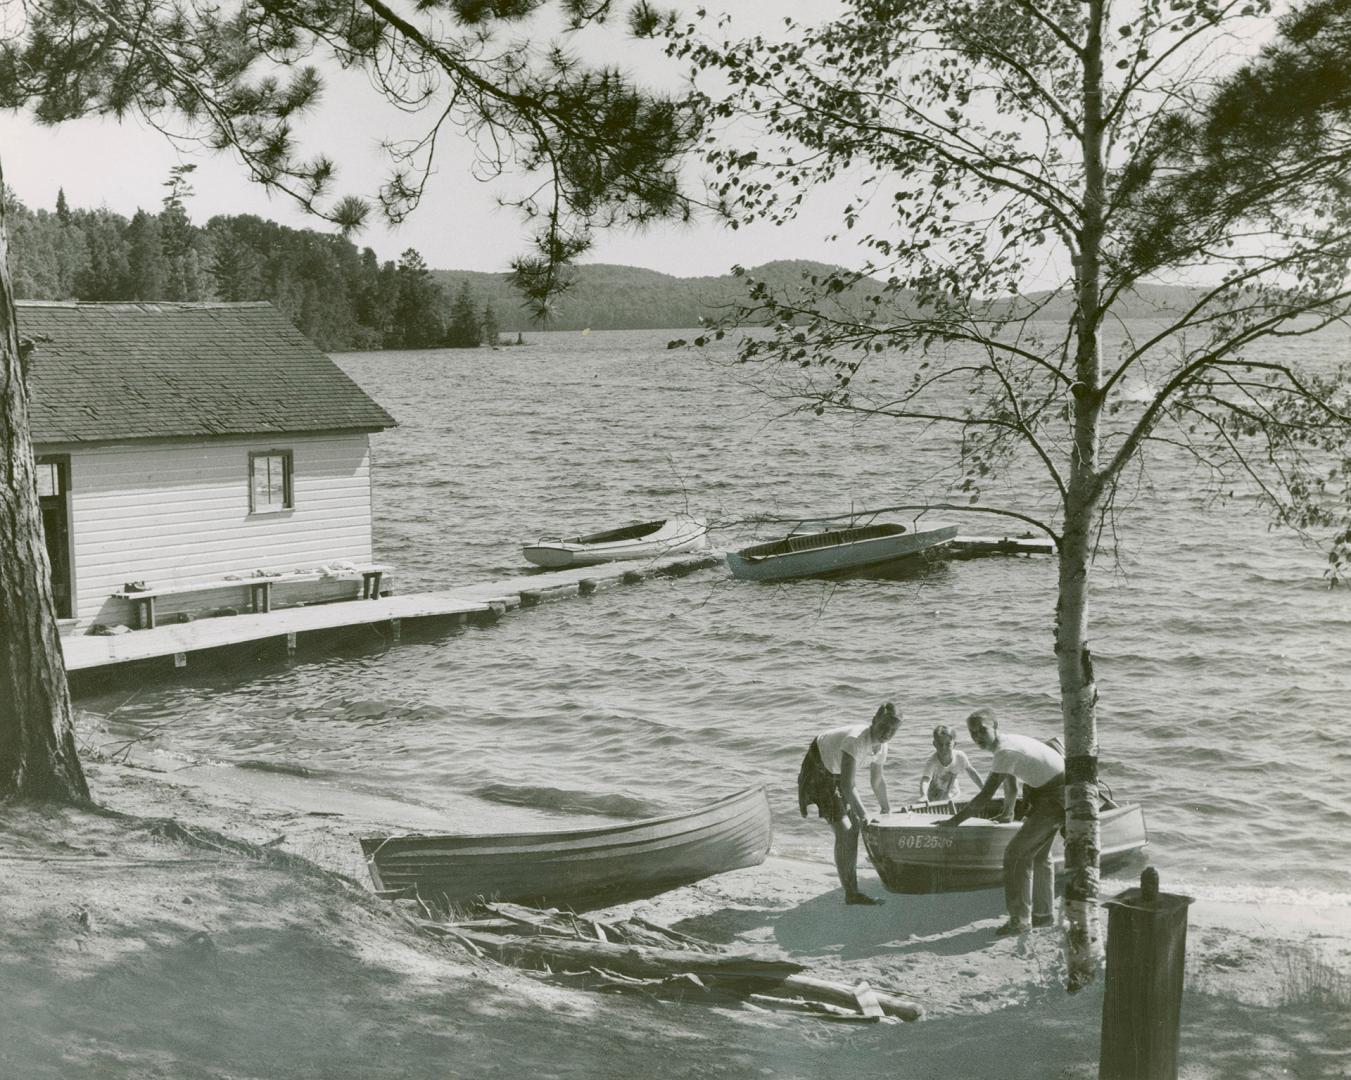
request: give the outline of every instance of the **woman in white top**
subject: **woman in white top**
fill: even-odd
[[[859,833],[867,817],[854,787],[859,766],[868,766],[872,787],[882,813],[891,812],[882,768],[886,759],[887,743],[899,728],[900,716],[891,702],[885,702],[877,711],[870,723],[831,729],[813,739],[803,760],[798,779],[799,805],[802,816],[808,816],[808,806],[816,805],[820,816],[831,824],[835,834],[834,854],[837,872],[845,893],[845,903],[853,905],[874,905],[883,901],[860,892],[857,881],[857,856]]]

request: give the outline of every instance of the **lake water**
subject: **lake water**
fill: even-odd
[[[954,562],[903,581],[806,582],[774,587],[732,581],[722,568],[558,602],[436,638],[267,669],[205,674],[79,701],[84,727],[100,726],[99,742],[136,738],[174,760],[305,768],[333,783],[454,808],[467,832],[673,811],[754,782],[769,785],[779,852],[828,858],[829,832],[797,815],[794,780],[807,740],[822,727],[868,719],[879,701],[892,697],[906,716],[887,767],[893,802],[915,793],[934,723],[952,723],[979,770],[990,760],[968,743],[961,720],[975,705],[993,705],[1008,730],[1049,737],[1060,728],[1052,634],[1056,568],[1048,558]],[[668,332],[533,334],[525,349],[341,354],[337,362],[401,422],[373,439],[377,558],[395,565],[398,592],[441,589],[528,573],[518,549],[540,533],[588,530],[687,509],[713,519],[718,547],[747,542],[753,514],[812,515],[920,500],[946,459],[934,443],[906,441],[891,422],[789,416],[725,369],[666,346]],[[1351,896],[1351,737],[1351,591],[1327,589],[1320,556],[1278,531],[1250,499],[1214,506],[1190,467],[1159,459],[1131,482],[1116,553],[1099,561],[1094,588],[1093,644],[1100,687],[1101,772],[1118,797],[1143,802],[1165,888],[1215,893],[1276,888]],[[1025,478],[1001,504],[1036,511],[1038,490]],[[1283,346],[1346,352],[1343,337]],[[986,519],[967,517],[963,532],[994,532]]]

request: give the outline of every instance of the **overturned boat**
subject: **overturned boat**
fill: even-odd
[[[753,787],[688,812],[622,824],[578,830],[488,835],[410,835],[362,838],[360,842],[374,885],[386,895],[417,897],[429,906],[441,910],[485,900],[503,900],[539,906],[567,906],[579,911],[644,898],[726,871],[760,864],[767,856],[772,838],[772,823],[765,788]]]

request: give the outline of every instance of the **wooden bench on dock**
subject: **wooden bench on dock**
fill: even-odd
[[[361,599],[379,599],[382,576],[392,568],[382,564],[366,564],[336,569],[330,572],[321,571],[287,572],[268,575],[230,577],[183,585],[119,590],[111,594],[112,598],[128,600],[133,604],[137,629],[152,629],[156,627],[156,597],[173,596],[238,588],[249,589],[250,609],[255,613],[271,612],[272,585],[325,580],[354,580],[360,575],[362,584]]]

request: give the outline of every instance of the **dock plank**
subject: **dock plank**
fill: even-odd
[[[480,614],[490,610],[490,604],[441,593],[422,593],[371,600],[352,600],[306,607],[276,609],[267,613],[201,619],[193,622],[169,624],[110,637],[83,635],[66,637],[61,640],[68,672],[141,660],[151,659],[317,630],[326,630],[404,619]]]
[[[428,592],[279,609],[263,613],[201,619],[185,623],[174,623],[112,636],[72,635],[61,638],[67,670],[73,672],[161,658],[313,631],[406,620],[457,615],[473,616],[522,606],[521,592],[535,592],[545,599],[576,595],[584,578],[603,586],[621,583],[625,574],[636,567],[654,574],[681,574],[720,563],[721,554],[703,552],[693,555],[676,555],[638,562],[621,562],[533,574],[523,574],[507,579]]]
[[[948,548],[951,558],[973,558],[986,556],[1009,555],[1055,554],[1055,543],[1048,537],[1016,536],[991,536],[987,537],[959,536],[949,542]]]

